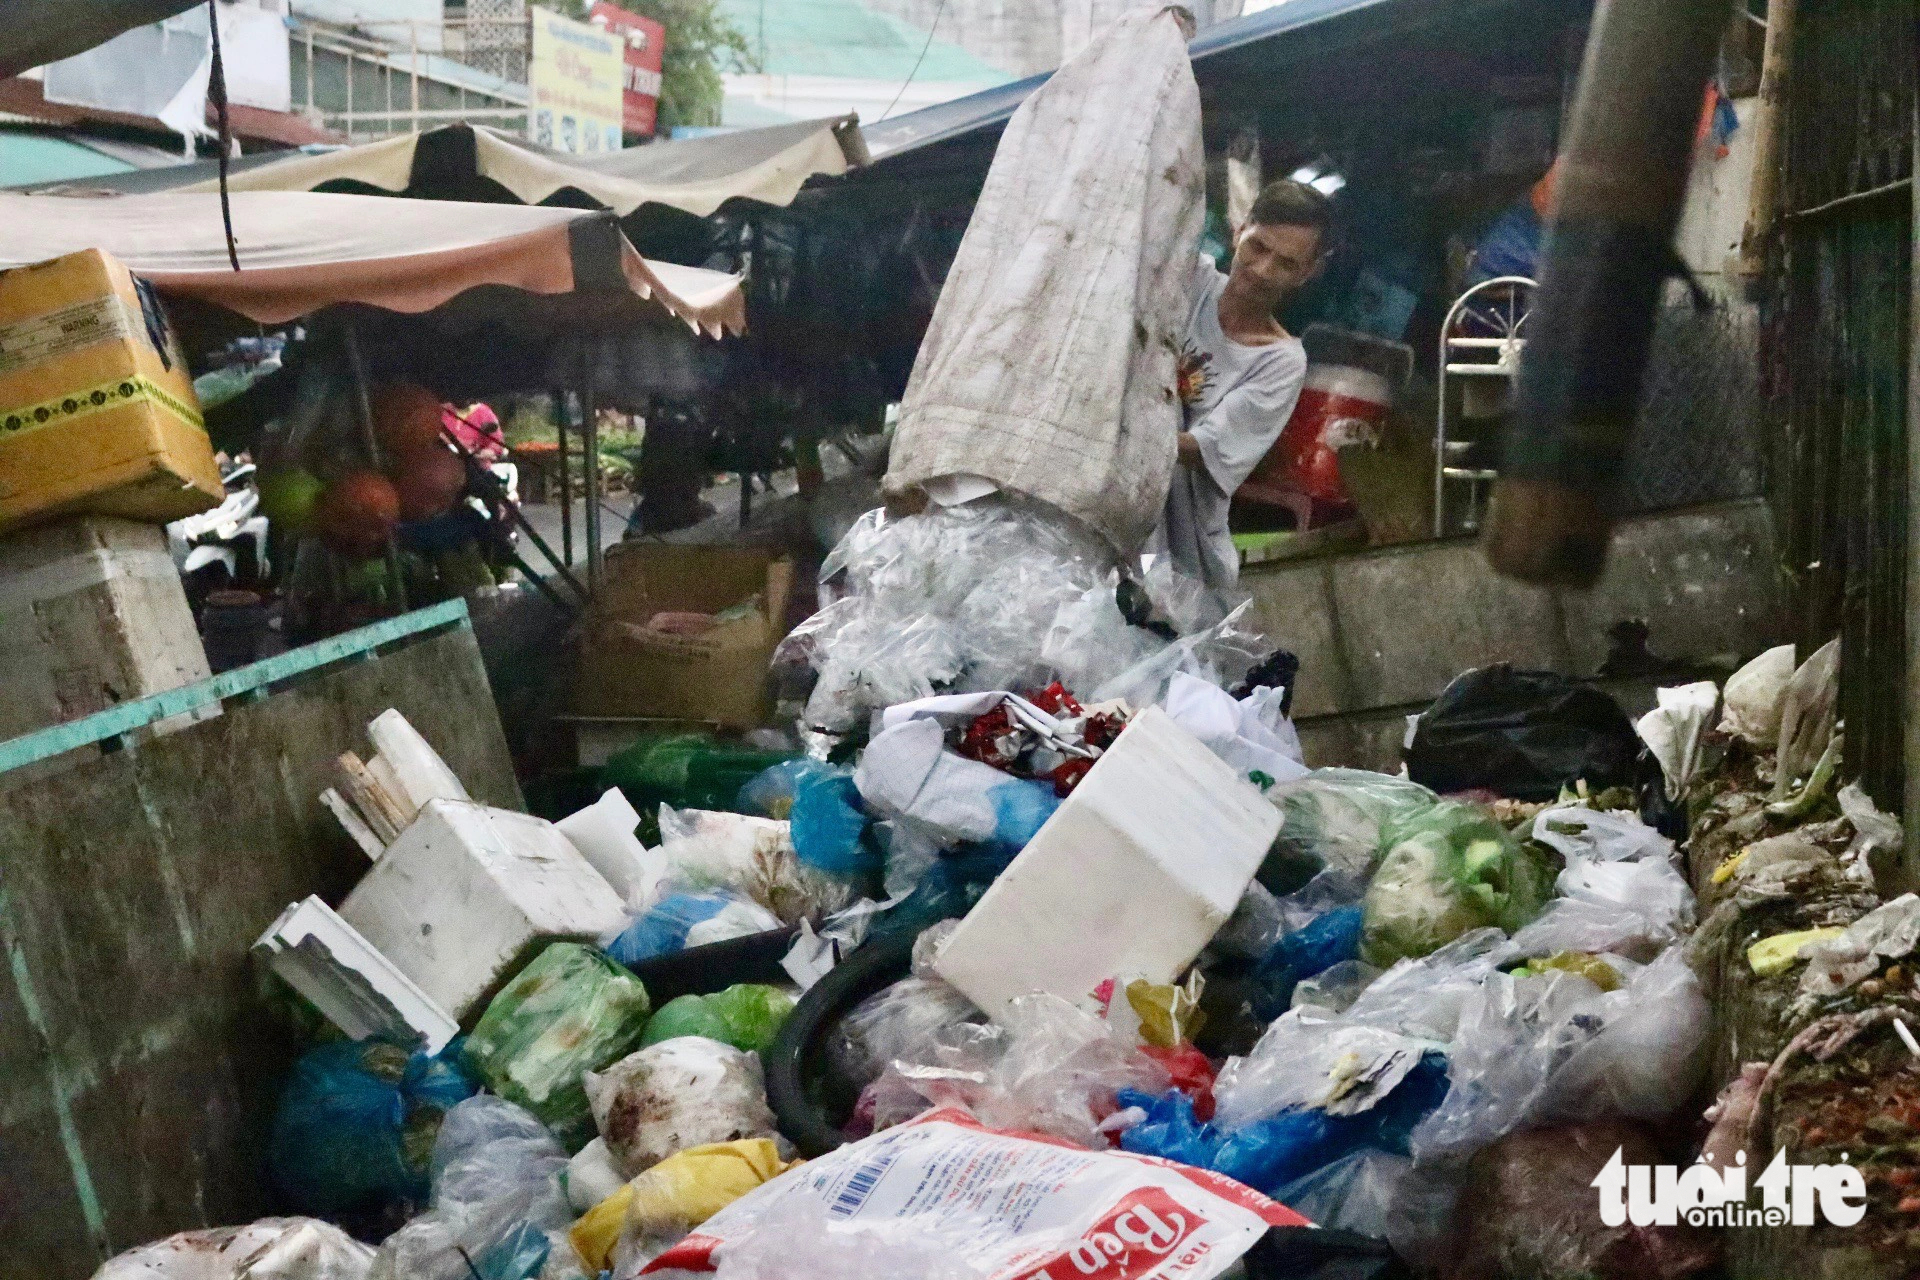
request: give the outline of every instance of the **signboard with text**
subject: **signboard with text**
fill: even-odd
[[[529,70],[529,139],[538,145],[573,154],[591,154],[622,149],[624,59],[622,39],[612,33],[541,8],[533,8]]]
[[[656,132],[666,30],[662,23],[600,0],[596,0],[589,14],[589,21],[622,39],[625,43],[624,92],[624,127],[627,133],[648,136]]]

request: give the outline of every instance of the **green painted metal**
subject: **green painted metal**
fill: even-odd
[[[378,648],[404,639],[470,623],[465,601],[459,598],[388,619],[227,672],[198,683],[113,707],[85,718],[0,742],[0,774],[89,745],[119,738],[122,746],[132,746],[131,734],[154,723],[239,696],[262,694],[271,686],[347,660],[372,658]]]

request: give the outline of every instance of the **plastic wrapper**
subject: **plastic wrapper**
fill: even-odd
[[[728,812],[700,810],[676,810],[664,805],[660,808],[661,853],[668,863],[667,880],[678,886],[698,890],[733,889],[770,910],[784,924],[795,924],[807,917],[831,913],[845,907],[854,896],[848,884],[802,863],[794,847],[789,823]]]
[[[622,965],[632,967],[660,956],[673,954],[690,947],[783,928],[781,920],[766,908],[733,890],[669,893],[638,916],[623,931],[601,942],[607,954]]]
[[[365,1280],[374,1252],[333,1225],[309,1218],[265,1218],[245,1226],[187,1231],[129,1250],[109,1260],[94,1273],[93,1280]]]
[[[466,1043],[465,1062],[494,1092],[534,1113],[573,1151],[593,1137],[593,1126],[582,1075],[619,1059],[639,1044],[651,1006],[642,982],[599,951],[576,943],[552,943],[490,1002]]]
[[[387,1238],[375,1255],[368,1280],[533,1280],[546,1274],[558,1248],[563,1258],[571,1251],[563,1232],[573,1216],[563,1186],[568,1163],[565,1151],[532,1113],[500,1098],[480,1094],[450,1111],[433,1151],[433,1207]]]
[[[1173,1049],[1192,1042],[1206,1021],[1200,1006],[1204,978],[1196,968],[1181,984],[1156,984],[1138,978],[1126,984],[1123,994],[1126,1005],[1135,1018],[1139,1037],[1147,1046],[1162,1049]]]
[[[799,1163],[783,1161],[773,1140],[761,1138],[697,1146],[675,1153],[621,1187],[585,1214],[570,1230],[570,1241],[591,1275],[611,1268],[623,1236],[652,1240],[675,1237],[704,1222],[728,1204]]]
[[[1468,1167],[1460,1201],[1472,1210],[1461,1216],[1462,1240],[1452,1274],[1495,1280],[1679,1280],[1705,1272],[1717,1260],[1717,1232],[1683,1226],[1604,1226],[1597,1210],[1593,1181],[1617,1150],[1627,1165],[1671,1163],[1651,1134],[1641,1127],[1614,1121],[1515,1133],[1479,1154]]]
[[[702,1037],[681,1037],[641,1049],[600,1072],[589,1072],[583,1080],[594,1120],[616,1163],[629,1177],[636,1176],[678,1150],[710,1143],[775,1136],[774,1119],[766,1101],[762,1068],[756,1055]]]
[[[711,995],[686,994],[663,1005],[650,1019],[641,1045],[645,1047],[683,1036],[706,1037],[751,1052],[762,1052],[770,1046],[795,1003],[793,997],[778,987],[755,984],[738,984]]]
[[[1075,1150],[983,1128],[961,1112],[941,1111],[841,1148],[736,1200],[651,1264],[658,1271],[712,1272],[758,1280],[959,1280],[1004,1275],[1077,1275],[1114,1257],[1097,1242],[1134,1243],[1140,1275],[1160,1274],[1173,1259],[1192,1259],[1180,1274],[1196,1280],[1220,1275],[1273,1226],[1303,1226],[1305,1219],[1247,1189],[1119,1151]]]
[[[1232,915],[1208,945],[1217,953],[1244,959],[1255,960],[1262,958],[1291,927],[1275,895],[1256,879],[1249,887]]]
[[[1320,769],[1291,782],[1281,782],[1267,792],[1269,800],[1281,809],[1284,819],[1275,851],[1317,870],[1322,867],[1341,869],[1364,878],[1384,851],[1387,831],[1403,826],[1440,803],[1438,797],[1426,788],[1396,777],[1362,770]],[[1262,868],[1262,882],[1270,882],[1268,869]]]
[[[868,808],[931,843],[944,847],[965,843],[988,844],[1013,853],[1025,846],[1061,803],[1050,785],[1015,777],[946,749],[943,727],[934,719],[912,719],[873,737],[855,772],[855,782]]]
[[[1173,675],[1164,701],[1169,716],[1239,774],[1269,788],[1276,783],[1295,780],[1307,774],[1298,733],[1283,711],[1287,690],[1279,688],[1262,688],[1238,700],[1219,686],[1185,673]]]
[[[1659,1120],[1683,1107],[1698,1080],[1710,1018],[1706,997],[1679,946],[1637,971],[1621,989],[1604,993],[1588,979],[1562,971],[1530,976],[1492,975],[1463,1011],[1451,1052],[1450,1089],[1443,1105],[1417,1129],[1413,1141],[1416,1157],[1463,1158],[1519,1128],[1554,1122],[1618,1117]]]
[[[1471,930],[1489,926],[1515,932],[1539,914],[1548,897],[1550,876],[1540,857],[1513,841],[1488,812],[1471,805],[1445,801],[1387,831],[1388,848],[1366,893],[1363,959],[1380,966],[1428,953]]]
[[[476,1084],[458,1066],[458,1048],[435,1057],[379,1041],[324,1043],[298,1061],[280,1096],[268,1149],[268,1162],[275,1182],[291,1206],[312,1213],[333,1214],[390,1203],[425,1200],[429,1187],[428,1159],[444,1113],[475,1092]]]

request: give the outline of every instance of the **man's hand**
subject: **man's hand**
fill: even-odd
[[[1177,456],[1180,464],[1191,469],[1200,469],[1204,464],[1201,448],[1197,439],[1189,432],[1182,431],[1177,435]]]

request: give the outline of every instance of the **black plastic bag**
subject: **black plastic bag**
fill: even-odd
[[[1270,1229],[1244,1257],[1249,1280],[1412,1280],[1413,1273],[1386,1242],[1348,1231],[1303,1227]]]
[[[1420,721],[1405,760],[1412,780],[1443,794],[1478,789],[1522,801],[1551,801],[1566,784],[1584,780],[1592,792],[1635,783],[1635,762],[1641,745],[1625,713],[1609,695],[1552,672],[1516,671],[1506,663],[1470,670],[1455,678]]]

